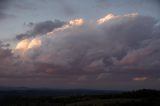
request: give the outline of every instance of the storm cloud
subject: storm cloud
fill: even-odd
[[[34,36],[46,34],[48,32],[50,32],[56,28],[63,26],[65,23],[65,22],[57,20],[53,21],[49,21],[51,20],[37,23],[32,23],[28,24],[30,25],[31,28],[32,26],[31,30],[29,30],[26,32],[18,35],[15,37],[19,40],[31,37],[35,37]]]
[[[21,76],[21,73],[29,79],[40,78],[44,79],[46,81],[56,82],[57,80],[63,83],[68,83],[72,84],[77,83],[82,84],[83,81],[92,83],[90,82],[98,83],[99,80],[103,83],[110,82],[130,82],[134,83],[140,81],[147,85],[144,81],[158,81],[160,74],[159,69],[160,71],[160,47],[157,45],[160,45],[160,34],[158,29],[160,28],[158,23],[159,21],[152,17],[148,16],[141,15],[137,13],[133,13],[131,14],[121,15],[117,15],[109,14],[102,18],[94,22],[92,22],[81,19],[72,20],[66,23],[59,21],[49,22],[47,21],[43,23],[36,24],[30,32],[29,37],[24,37],[27,39],[20,40],[19,45],[14,51],[14,55],[19,55],[18,60],[21,65],[16,67],[17,68],[23,69],[23,71],[16,71],[17,75]],[[2,48],[0,53],[5,52]],[[8,77],[11,74],[7,73]],[[1,58],[6,56],[0,56]],[[39,36],[39,34],[42,35],[44,36]],[[22,68],[27,67],[29,68]]]

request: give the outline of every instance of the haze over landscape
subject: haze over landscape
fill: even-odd
[[[160,4],[159,0],[0,0],[0,77],[0,86],[20,87],[47,88],[76,89],[74,88],[96,89],[119,90],[129,90],[146,88],[149,89],[160,89],[160,13],[159,15],[160,8]]]

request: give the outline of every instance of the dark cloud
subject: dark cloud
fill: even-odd
[[[107,87],[103,84],[109,83],[107,86],[116,87],[119,82],[127,85],[123,86],[128,87],[132,85],[132,87],[137,86],[139,82],[139,78],[143,80],[143,86],[149,87],[147,86],[151,85],[155,86],[158,82],[160,74],[159,70],[160,70],[160,46],[159,26],[158,21],[154,18],[149,16],[145,16],[138,14],[126,14],[128,15],[117,16],[113,16],[111,19],[107,20],[100,24],[96,23],[89,23],[85,22],[81,25],[68,24],[59,30],[46,36],[40,36],[36,38],[41,40],[41,46],[30,48],[26,52],[22,51],[22,57],[15,59],[9,59],[11,63],[4,61],[5,59],[0,60],[3,64],[1,66],[1,70],[4,69],[8,71],[0,71],[2,76],[9,77],[12,73],[12,76],[26,76],[26,80],[32,80],[36,83],[41,81],[48,82],[48,84],[60,82],[63,84],[73,84],[79,85],[87,83],[89,84],[93,83],[97,86],[101,82],[100,86]],[[32,33],[37,34],[45,34],[53,30],[53,23],[48,26],[49,23],[45,22],[46,23],[34,24],[30,24],[34,26]],[[2,46],[0,50],[0,58],[14,57],[10,50],[5,50]],[[47,25],[47,29],[43,28]],[[40,78],[37,80],[33,78]],[[9,52],[8,54],[4,52]]]
[[[35,37],[34,36],[46,34],[46,33],[51,31],[55,29],[56,28],[62,27],[65,23],[65,22],[57,20],[53,21],[46,21],[38,23],[32,23],[28,24],[33,28],[25,33],[20,34],[15,37],[19,40],[31,37]]]
[[[114,18],[99,25],[91,24],[85,24],[79,27],[71,27],[71,29],[63,30],[53,35],[50,35],[49,38],[42,38],[42,45],[40,48],[31,50],[32,52],[28,51],[27,56],[32,59],[32,53],[34,50],[34,61],[40,61],[46,64],[51,64],[55,67],[49,70],[54,73],[57,69],[56,73],[61,73],[65,74],[70,73],[70,74],[77,73],[80,75],[86,74],[91,75],[95,75],[99,74],[98,76],[112,75],[112,73],[117,73],[117,71],[123,71],[127,67],[127,71],[132,70],[132,68],[141,67],[143,68],[140,70],[146,70],[147,67],[153,69],[156,65],[160,64],[158,60],[159,49],[158,44],[159,46],[159,38],[155,37],[154,32],[157,22],[153,17],[139,15],[137,14],[128,14],[130,15],[119,16],[115,16]],[[148,71],[148,75],[153,72]],[[150,65],[151,62],[155,64]],[[97,78],[100,79],[100,77]],[[138,71],[137,74],[138,76]]]
[[[11,56],[12,56],[11,50],[7,48],[5,49],[3,48],[10,46],[7,44],[3,44],[1,41],[0,43],[0,59],[2,60],[7,58]]]
[[[13,70],[14,68],[14,57],[15,59],[13,52],[12,54],[12,50],[8,48],[8,45],[3,43],[4,42],[0,42],[0,73],[2,77],[6,77],[4,76],[12,73],[9,73],[15,70]]]
[[[60,31],[53,35],[47,36],[40,38],[42,42],[41,47],[36,49],[32,49],[27,52],[26,56],[35,62],[39,62],[44,65],[37,64],[36,67],[43,66],[37,69],[45,73],[56,73],[57,75],[61,74],[69,76],[72,75],[82,75],[94,76],[98,79],[107,75],[109,77],[108,75],[114,76],[117,71],[124,72],[128,66],[127,70],[132,70],[138,67],[143,68],[140,70],[146,70],[144,67],[152,68],[159,64],[158,58],[159,52],[159,38],[157,39],[153,38],[155,37],[153,32],[154,30],[157,23],[155,19],[151,17],[134,14],[131,14],[123,16],[116,16],[112,19],[101,24],[102,25],[90,24],[85,24],[79,27],[75,26],[71,27],[68,29],[64,29]],[[136,73],[137,75],[143,71],[137,71]],[[150,64],[151,60],[154,64]],[[147,74],[150,74],[149,70]],[[127,72],[128,74],[131,72]]]

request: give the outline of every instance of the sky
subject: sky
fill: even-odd
[[[72,89],[77,88],[98,89],[121,90],[141,89],[143,88],[160,89],[160,12],[160,2],[157,0],[0,0],[0,86],[16,86],[54,88],[61,88]]]

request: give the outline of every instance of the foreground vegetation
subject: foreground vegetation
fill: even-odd
[[[160,91],[150,90],[137,90],[139,91],[126,92],[118,93],[118,94],[92,95],[66,96],[34,96],[36,95],[30,96],[21,95],[17,96],[11,95],[13,96],[6,95],[8,96],[1,96],[0,99],[0,106],[160,106]]]

